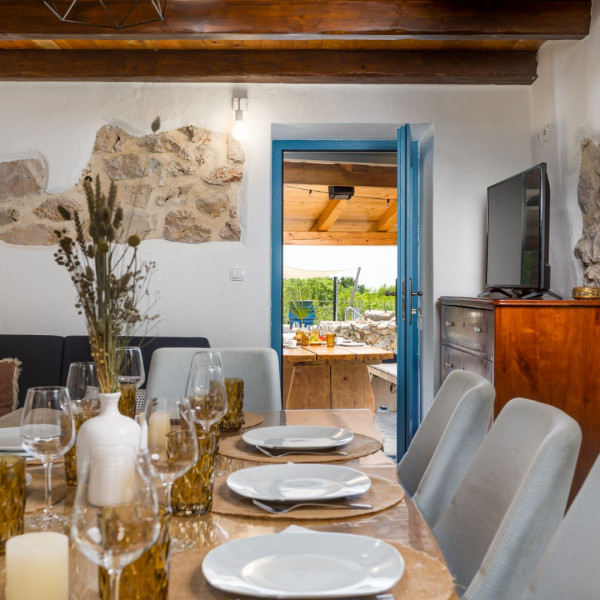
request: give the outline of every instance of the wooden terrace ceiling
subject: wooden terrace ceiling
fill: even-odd
[[[396,153],[391,154],[392,160],[380,165],[375,162],[351,161],[348,154],[338,156],[338,160],[290,160],[284,157],[283,180],[283,245],[395,245],[397,236],[397,180]],[[354,187],[354,194],[351,199],[329,199],[329,186]]]
[[[475,84],[530,84],[537,78],[537,52],[545,40],[578,40],[589,33],[592,0],[489,0],[469,1],[447,0],[285,0],[168,0],[164,20],[117,30],[59,21],[40,0],[0,1],[0,81],[134,81],[163,82],[302,83]],[[71,14],[76,19],[85,20],[98,4],[98,0],[78,0]],[[104,0],[119,14],[132,0]],[[65,10],[73,0],[55,0]]]

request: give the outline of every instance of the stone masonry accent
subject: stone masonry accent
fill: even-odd
[[[139,137],[131,136],[119,127],[105,125],[98,131],[92,155],[78,182],[72,189],[56,194],[49,194],[44,191],[48,180],[47,166],[43,160],[35,158],[0,163],[0,240],[15,245],[52,245],[56,243],[55,230],[69,228],[58,212],[58,205],[80,212],[83,220],[88,220],[83,183],[85,177],[99,175],[103,189],[106,193],[111,180],[117,184],[117,197],[125,212],[125,223],[129,233],[137,233],[142,240],[160,238],[174,242],[195,244],[213,241],[240,241],[241,235],[237,199],[244,171],[245,155],[239,142],[226,133],[212,131],[193,126]]]
[[[584,268],[584,285],[600,287],[600,146],[590,139],[583,139],[581,147],[581,165],[578,188],[578,203],[583,216],[583,231],[582,236],[575,246],[574,255],[582,261]]]
[[[354,321],[322,321],[318,324],[320,333],[332,332],[339,336],[352,341],[361,342],[373,346],[394,352],[396,352],[396,347],[397,327],[395,313],[386,311],[366,311],[363,317]]]

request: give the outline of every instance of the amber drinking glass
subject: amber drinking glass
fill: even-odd
[[[226,413],[220,422],[220,432],[235,432],[240,430],[243,422],[243,394],[244,392],[243,379],[239,378],[225,378],[225,384],[228,408]]]
[[[119,600],[167,600],[168,594],[170,555],[170,540],[169,525],[171,514],[162,506],[159,510],[160,530],[156,542],[136,560],[124,567],[120,578]],[[99,588],[101,600],[110,600],[110,580],[108,572],[104,567],[99,567]]]
[[[210,511],[212,506],[212,494],[214,474],[214,458],[218,446],[219,432],[219,423],[215,422],[206,430],[198,424],[196,428],[198,449],[198,459],[195,465],[175,481],[172,490],[172,506],[173,514],[177,516],[190,516],[203,515]]]
[[[3,454],[0,458],[0,555],[4,554],[6,541],[11,537],[23,533],[24,527],[24,514],[26,499],[25,464],[24,457]]]
[[[76,434],[83,422],[99,414],[101,406],[98,395],[99,390],[95,362],[76,362],[70,364],[66,385],[69,393]],[[66,480],[69,485],[76,485],[77,481],[76,463],[76,443],[66,454],[64,458]]]

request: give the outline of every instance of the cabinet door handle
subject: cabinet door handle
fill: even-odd
[[[452,368],[453,366],[454,365],[450,362],[445,362],[444,365],[445,368],[448,369]]]
[[[445,321],[445,326],[449,328],[449,327],[453,327],[455,324],[455,322],[449,321]]]
[[[481,328],[476,326],[474,327],[473,328],[473,332],[476,333],[481,333]]]

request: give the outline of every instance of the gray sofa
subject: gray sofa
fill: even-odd
[[[23,406],[27,388],[44,385],[65,385],[69,367],[72,362],[92,361],[88,336],[67,336],[0,334],[0,358],[16,358],[21,361],[21,372],[19,378],[18,406]],[[159,347],[210,347],[209,339],[202,337],[176,337],[161,336],[147,338],[133,337],[130,345],[141,347],[145,370],[148,374],[152,353]]]

